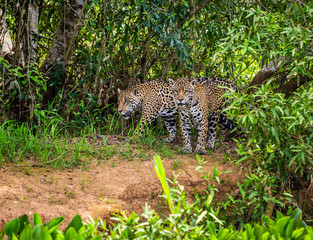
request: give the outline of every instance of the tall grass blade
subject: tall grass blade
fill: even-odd
[[[166,195],[169,206],[172,214],[174,214],[177,212],[173,209],[175,209],[171,196],[169,187],[167,183],[166,176],[163,164],[159,155],[154,155],[155,166],[154,167],[157,175],[160,181],[165,195]]]

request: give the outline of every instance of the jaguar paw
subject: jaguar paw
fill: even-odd
[[[192,153],[192,149],[191,146],[184,146],[184,152],[187,153]]]
[[[175,140],[175,138],[166,138],[162,140],[164,141],[162,142],[169,143],[173,143]]]
[[[207,154],[207,152],[205,148],[203,147],[201,147],[197,146],[195,150],[196,155],[197,154],[201,154],[202,155]]]

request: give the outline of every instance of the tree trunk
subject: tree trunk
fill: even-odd
[[[56,35],[53,41],[46,58],[42,65],[40,66],[40,70],[46,73],[50,78],[50,85],[55,86],[51,89],[48,91],[53,95],[50,97],[54,97],[56,92],[60,87],[64,86],[66,77],[67,65],[69,62],[74,49],[75,42],[82,26],[86,11],[87,0],[69,0],[66,5],[64,12],[64,16],[57,30]]]
[[[7,27],[5,19],[5,14],[4,14],[2,9],[0,9],[0,43],[1,47],[0,52],[0,57],[4,58],[7,55],[12,55],[13,53],[13,46],[11,38],[8,30]]]
[[[36,62],[37,50],[38,45],[37,43],[39,16],[39,8],[35,0],[31,2],[33,3],[29,3],[28,7],[27,26],[27,30],[26,28],[27,34],[27,43],[26,41],[27,47],[27,54],[26,65],[30,65],[30,63]]]

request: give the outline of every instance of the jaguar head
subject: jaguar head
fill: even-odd
[[[171,79],[169,79],[169,83],[171,84],[174,97],[175,97],[175,100],[178,106],[183,106],[188,104],[191,103],[194,95],[194,87],[196,83],[196,79],[194,80],[190,80],[187,78],[180,78],[175,81]]]
[[[137,108],[140,103],[140,98],[139,100],[137,89],[135,88],[130,88],[132,89],[122,90],[118,89],[118,95],[119,93],[118,102],[118,113],[122,115],[124,119],[129,119],[133,111]]]

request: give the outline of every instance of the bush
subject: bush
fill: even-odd
[[[254,193],[254,202],[257,197],[260,211],[263,215],[269,202],[275,204],[282,205],[280,199],[282,195],[289,197],[284,191],[291,193],[302,185],[309,188],[310,181],[313,171],[313,111],[312,107],[313,101],[313,86],[307,86],[294,93],[290,98],[286,98],[283,94],[275,92],[270,83],[257,88],[255,93],[248,95],[240,93],[237,94],[233,93],[227,95],[233,100],[228,108],[228,114],[236,118],[238,126],[244,133],[237,141],[239,158],[237,163],[247,163],[251,170],[249,183],[244,190],[248,189]],[[270,194],[264,194],[267,190]]]
[[[286,98],[280,93],[274,93],[269,84],[267,84],[258,89],[255,94],[245,95],[237,94],[229,109],[237,116],[238,126],[243,129],[247,137],[248,142],[238,142],[238,153],[244,157],[239,160],[242,161],[248,158],[252,161],[254,167],[259,167],[272,173],[276,172],[285,181],[289,174],[296,174],[301,177],[308,177],[312,175],[313,157],[313,147],[312,143],[313,137],[313,88],[312,86],[295,93],[294,97]]]

